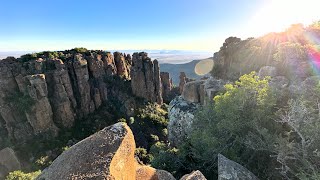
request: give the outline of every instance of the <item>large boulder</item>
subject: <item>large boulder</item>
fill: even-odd
[[[119,179],[134,180],[172,180],[176,179],[168,172],[163,170],[158,170],[148,166],[138,163],[134,156],[135,148],[135,142],[133,134],[129,127],[124,123],[117,123],[102,130],[79,142],[64,152],[57,158],[53,162],[50,166],[43,171],[37,178],[39,180],[53,180],[60,179],[58,180],[73,179],[106,179],[115,180]]]
[[[129,127],[124,123],[118,123],[111,126],[107,127],[100,131],[81,141],[63,153],[46,169],[42,173],[37,179],[41,180],[70,179],[135,179],[136,175],[136,162],[134,157],[135,143],[133,135]]]
[[[237,163],[228,159],[227,158],[220,154],[218,154],[218,180],[258,180],[258,178],[252,173],[244,167]]]
[[[136,173],[136,180],[175,180],[175,179],[169,172],[162,170],[158,170],[153,168],[149,166],[143,165],[138,164],[137,166]]]
[[[201,85],[205,83],[204,79],[199,81],[192,81],[185,84],[182,93],[182,97],[186,100],[193,103],[200,103],[201,101],[201,97],[203,94],[203,92],[201,92]]]
[[[184,175],[180,180],[207,180],[203,174],[198,170],[196,171],[194,171],[189,174]]]
[[[171,144],[174,145],[178,145],[182,143],[188,136],[192,130],[192,125],[195,111],[199,108],[199,104],[193,103],[185,100],[180,96],[178,96],[170,102],[168,109],[169,122],[168,127],[168,138]]]
[[[19,170],[21,169],[21,165],[13,149],[9,148],[5,148],[0,151],[0,179],[4,179],[8,173],[12,171]]]
[[[207,104],[212,101],[214,96],[215,96],[220,92],[224,90],[224,85],[228,83],[229,82],[221,79],[216,79],[212,77],[209,77],[205,82],[205,83],[200,86],[200,94],[201,92],[200,100],[201,104]]]

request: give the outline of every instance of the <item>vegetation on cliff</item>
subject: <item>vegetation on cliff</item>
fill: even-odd
[[[215,96],[212,102],[200,108],[196,114],[192,127],[193,131],[184,144],[174,147],[163,145],[159,146],[161,150],[153,161],[155,167],[165,169],[178,176],[198,168],[209,179],[215,179],[217,175],[217,155],[221,153],[246,167],[261,179],[320,179],[319,153],[320,143],[319,137],[320,127],[319,117],[320,79],[318,75],[319,69],[319,45],[316,40],[320,37],[320,29],[317,22],[305,28],[300,25],[294,25],[285,32],[271,34],[255,39],[251,38],[243,41],[234,37],[228,38],[223,46],[214,56],[215,64],[211,74],[216,78],[221,78],[233,81],[239,78],[236,82],[225,85],[225,91]],[[251,71],[258,71],[262,66],[275,67],[277,71],[276,75],[269,67],[269,73],[278,77],[267,77],[262,71],[259,75]]]

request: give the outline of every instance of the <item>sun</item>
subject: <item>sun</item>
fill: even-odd
[[[320,0],[271,0],[265,2],[256,12],[252,17],[252,18],[248,20],[247,28],[247,33],[256,35],[260,36],[268,32],[279,32],[283,31],[287,28],[292,24],[301,23],[305,25],[311,24],[311,23],[320,19],[320,15],[319,10]]]

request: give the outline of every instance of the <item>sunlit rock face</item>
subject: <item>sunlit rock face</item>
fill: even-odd
[[[118,123],[108,127],[98,132],[76,144],[64,152],[46,169],[42,173],[37,179],[44,179],[48,180],[55,179],[84,179],[88,178],[99,179],[135,179],[136,171],[136,164],[134,156],[135,144],[134,138],[132,133],[128,126],[124,123]]]
[[[196,171],[194,171],[189,174],[184,175],[180,180],[207,180],[203,174],[198,170]]]
[[[220,153],[218,156],[218,180],[240,180],[244,179],[249,180],[258,180],[258,178],[252,173],[244,167],[237,163],[228,159],[222,155]]]
[[[168,127],[168,138],[171,144],[174,145],[178,145],[182,143],[188,136],[192,130],[192,125],[195,111],[199,108],[199,104],[194,103],[184,100],[180,95],[170,102],[168,109],[169,122]]]
[[[54,180],[59,179],[63,180],[72,179],[104,179],[111,180],[115,179],[138,180],[152,179],[157,180],[172,180],[176,179],[168,172],[163,170],[158,170],[148,166],[138,163],[134,155],[136,146],[133,134],[129,127],[124,123],[118,123],[107,127],[74,145],[57,157],[50,166],[43,171],[37,178],[39,180]]]

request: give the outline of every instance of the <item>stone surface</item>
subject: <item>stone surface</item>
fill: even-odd
[[[139,97],[145,98],[147,100],[152,102],[156,102],[160,104],[163,102],[162,95],[160,74],[159,65],[157,61],[155,60],[153,61],[149,58],[147,53],[142,52],[140,53],[134,53],[133,56],[132,60],[131,77],[131,85],[133,94]]]
[[[50,166],[43,171],[37,178],[38,180],[65,179],[123,179],[132,180],[176,180],[169,172],[162,170],[158,170],[148,166],[138,163],[134,156],[135,148],[135,142],[132,131],[130,129],[125,123],[118,123],[111,126],[107,127],[74,145],[57,157]]]
[[[96,179],[135,179],[136,171],[136,162],[134,158],[135,144],[133,135],[129,127],[124,123],[117,123],[102,130],[83,140],[76,144],[56,158],[50,166],[42,172],[42,174],[37,178],[38,180],[65,179],[89,179],[87,178]]]
[[[139,165],[138,163],[136,171],[136,180],[175,180],[175,179],[169,172],[162,170],[158,170],[153,168],[149,166],[143,165]]]
[[[218,180],[258,180],[258,178],[252,173],[244,167],[237,163],[228,159],[222,155],[220,154],[218,154]]]
[[[74,123],[76,115],[75,114],[75,110],[77,107],[77,103],[75,99],[70,78],[67,70],[64,63],[60,60],[53,60],[46,62],[54,68],[46,72],[46,80],[48,88],[48,95],[52,109],[53,113],[54,121],[59,127],[72,127]]]
[[[170,74],[167,72],[161,72],[160,74],[162,86],[162,96],[164,101],[169,101],[170,99],[171,92],[173,87],[172,80],[170,77]]]
[[[28,96],[30,96],[35,102],[36,103],[32,106],[30,111],[26,111],[25,113],[28,121],[33,129],[34,134],[38,134],[44,132],[49,132],[56,136],[58,132],[57,133],[58,130],[53,121],[53,114],[51,106],[49,102],[47,86],[45,76],[44,74],[38,74],[36,75],[32,75],[26,76],[26,80],[25,80],[27,88]]]
[[[220,92],[224,90],[224,85],[228,83],[229,82],[221,79],[216,79],[212,77],[211,77],[204,81],[206,82],[200,86],[200,94],[201,92],[200,100],[201,104],[206,104],[212,101],[214,97],[215,96]],[[203,95],[201,94],[204,93]]]
[[[128,57],[119,52],[114,52],[114,59],[117,70],[117,74],[120,76],[121,76],[125,78],[129,78],[130,74],[129,70],[130,68],[129,64],[131,60],[131,58],[126,58]]]
[[[179,80],[179,85],[180,95],[183,91],[184,86],[186,83],[186,74],[184,72],[180,72],[180,77],[179,75],[180,82]]]
[[[21,169],[21,165],[16,155],[15,154],[14,150],[13,150],[10,148],[5,148],[0,151],[0,179],[4,179],[7,174],[12,171],[19,170]]]
[[[207,180],[203,174],[198,170],[196,171],[194,171],[189,174],[184,175],[180,180]]]
[[[203,93],[204,95],[203,89],[200,88],[200,86],[204,84],[206,82],[203,80],[199,80],[201,81],[195,81],[189,82],[185,84],[182,93],[182,97],[186,100],[193,103],[200,103],[203,98]],[[202,93],[201,91],[202,90]]]
[[[168,139],[171,144],[175,146],[181,144],[188,136],[192,130],[192,125],[195,111],[198,109],[199,104],[189,102],[185,100],[180,96],[179,96],[170,102],[168,109],[169,123],[167,129],[168,127]]]

